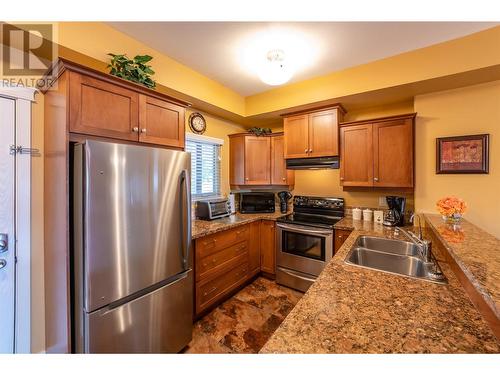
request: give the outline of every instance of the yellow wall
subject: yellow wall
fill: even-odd
[[[225,120],[214,117],[205,113],[202,113],[207,123],[207,131],[202,135],[218,138],[224,141],[221,152],[222,161],[221,162],[221,190],[222,194],[228,194],[230,190],[229,181],[229,139],[228,134],[243,132],[247,130],[243,126],[232,123]],[[189,116],[193,112],[199,112],[194,109],[188,109],[186,112],[186,131],[191,132],[188,123]]]
[[[368,63],[311,79],[278,87],[246,98],[246,115],[250,116],[320,101],[407,84],[500,64],[500,26],[453,40]]]
[[[416,179],[415,202],[417,211],[436,213],[435,202],[440,198],[447,195],[454,195],[464,199],[470,207],[464,217],[500,239],[500,225],[498,219],[500,212],[500,143],[500,80],[486,84],[476,85],[460,89],[445,91],[415,97],[415,109],[418,113],[416,137]],[[490,133],[490,174],[482,174],[436,175],[435,170],[436,153],[435,146],[435,139],[439,137],[477,134]]]
[[[376,208],[379,207],[379,197],[387,195],[399,195],[407,197],[408,201],[407,208],[413,209],[413,192],[394,190],[389,191],[385,190],[365,189],[354,191],[344,190],[340,184],[340,180],[339,169],[334,170],[300,170],[295,172],[295,186],[293,193],[299,195],[326,196],[343,197],[347,206],[356,206]],[[400,114],[413,113],[413,101],[406,101],[385,106],[360,109],[348,113],[345,118],[346,121],[355,121]]]
[[[140,54],[148,54],[154,57],[152,65],[155,72],[154,79],[159,83],[169,88],[194,97],[239,115],[245,115],[245,105],[244,98],[232,90],[163,54],[156,50],[101,22],[58,22],[58,44],[104,62],[110,61],[106,53],[125,53],[130,57]]]

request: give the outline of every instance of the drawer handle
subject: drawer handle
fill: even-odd
[[[216,259],[212,259],[211,262],[212,264],[216,264]],[[204,262],[203,265],[205,267],[209,266],[208,265],[208,263]]]
[[[243,272],[237,272],[236,276],[238,277],[239,276],[246,273],[246,268],[241,271]]]
[[[241,245],[237,250],[239,251],[244,250],[246,249],[246,245]]]
[[[203,243],[205,246],[213,244],[214,244],[218,241],[215,239],[211,239],[213,240],[205,241]]]
[[[216,291],[217,289],[217,287],[213,287],[211,290],[204,292],[204,294],[202,295],[206,296]]]

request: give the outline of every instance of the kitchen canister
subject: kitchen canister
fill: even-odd
[[[353,208],[352,211],[353,220],[361,220],[362,216],[362,210],[359,208]]]
[[[366,210],[363,210],[363,220],[366,221],[372,221],[372,210],[368,209],[364,209]]]
[[[383,222],[383,211],[381,210],[375,210],[374,213],[374,222],[378,224],[382,224]]]

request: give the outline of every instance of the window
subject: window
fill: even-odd
[[[202,136],[188,133],[186,136],[186,151],[191,153],[191,192],[193,200],[220,196],[221,192],[221,186],[220,182],[221,178],[221,147],[224,141],[216,138]]]

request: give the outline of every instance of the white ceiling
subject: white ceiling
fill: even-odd
[[[283,22],[278,23],[266,22],[109,22],[112,27],[175,59],[179,62],[219,82],[244,96],[255,94],[273,88],[260,81],[247,57],[256,50],[256,44],[269,45],[284,37],[282,43],[287,46],[277,45],[272,48],[283,48],[288,56],[292,55],[301,62],[290,82],[295,82],[384,58],[463,36],[498,25],[498,23],[464,22]]]

